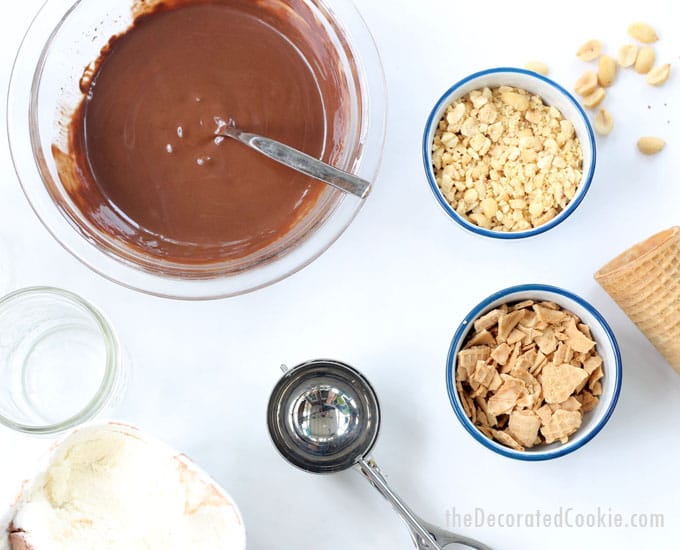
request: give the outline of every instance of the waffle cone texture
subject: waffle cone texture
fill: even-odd
[[[680,227],[675,227],[661,232],[634,246],[611,261],[595,274],[595,279],[617,303],[668,361],[675,370],[680,374]]]

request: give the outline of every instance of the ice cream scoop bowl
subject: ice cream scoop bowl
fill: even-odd
[[[311,473],[333,473],[355,468],[364,476],[393,507],[407,525],[417,548],[421,550],[441,550],[451,544],[460,544],[481,550],[489,550],[488,546],[469,538],[447,532],[420,519],[411,510],[391,488],[370,454],[376,442],[379,431],[381,415],[377,395],[366,378],[349,365],[333,360],[313,360],[299,365],[289,370],[284,367],[284,375],[275,387],[270,398],[267,415],[268,427],[274,444],[285,459],[295,466]]]

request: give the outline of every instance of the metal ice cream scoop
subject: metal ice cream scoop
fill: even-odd
[[[354,195],[362,199],[367,197],[371,189],[371,183],[359,177],[334,167],[320,160],[282,143],[266,137],[241,130],[233,124],[216,117],[217,129],[215,133],[218,139],[227,137],[237,140],[264,155],[292,169],[323,182],[343,191]]]
[[[270,398],[267,415],[269,431],[275,445],[284,458],[297,467],[312,473],[333,473],[356,467],[392,505],[406,523],[418,550],[441,550],[451,544],[461,544],[481,550],[491,550],[488,546],[469,538],[444,531],[424,521],[414,514],[390,487],[373,459],[369,456],[378,436],[381,412],[377,396],[370,384],[358,371],[346,364],[331,360],[316,360],[299,365],[290,370],[284,369],[285,374],[277,384]]]

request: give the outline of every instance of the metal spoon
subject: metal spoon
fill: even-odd
[[[233,125],[229,124],[218,118],[216,122],[218,126],[215,135],[219,137],[228,137],[239,141],[272,159],[297,171],[328,184],[347,193],[352,194],[362,199],[367,197],[371,189],[371,183],[359,177],[336,168],[289,146],[275,140],[251,133],[244,132]]]
[[[413,513],[397,494],[392,491],[376,463],[369,455],[376,441],[380,424],[380,408],[377,396],[370,384],[358,371],[343,363],[331,360],[317,360],[299,365],[289,371],[283,366],[285,374],[276,386],[270,398],[267,415],[270,434],[275,445],[284,458],[297,467],[312,473],[333,473],[356,467],[392,505],[406,523],[419,550],[441,550],[452,543],[461,544],[481,550],[491,550],[488,546],[469,538],[444,531],[424,521]]]

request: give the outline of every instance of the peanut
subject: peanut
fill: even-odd
[[[484,215],[489,219],[495,217],[498,210],[498,206],[496,200],[493,198],[488,197],[481,201],[481,208]]]
[[[600,55],[602,51],[602,43],[598,40],[589,40],[580,47],[577,51],[576,55],[580,60],[585,61],[591,61],[597,59]]]
[[[647,44],[653,43],[658,40],[658,36],[655,30],[649,25],[641,22],[637,22],[630,25],[628,29],[628,34],[633,38],[639,42]]]
[[[590,94],[595,91],[598,86],[598,78],[596,74],[592,71],[586,71],[575,83],[574,89],[578,94],[582,96],[586,96]]]
[[[637,146],[640,152],[646,155],[652,155],[657,153],[661,151],[664,147],[666,143],[663,139],[656,137],[649,136],[645,136],[640,138],[637,143]]]
[[[634,67],[636,71],[641,74],[647,74],[651,70],[654,65],[656,59],[656,55],[652,47],[648,46],[645,46],[640,49]]]
[[[604,99],[606,95],[605,89],[601,87],[597,87],[593,92],[582,99],[582,102],[585,107],[589,109],[593,109],[600,105]]]
[[[647,74],[646,79],[647,83],[654,86],[658,86],[662,84],[667,81],[670,75],[670,64],[664,64],[666,65],[661,65],[654,68]]]
[[[594,119],[594,128],[599,134],[604,136],[609,134],[612,130],[614,125],[614,120],[611,114],[605,109],[601,108],[597,113]]]
[[[618,54],[618,62],[621,67],[625,68],[630,67],[634,65],[638,55],[638,47],[633,44],[628,44],[621,47]]]
[[[610,55],[604,55],[599,58],[598,67],[598,81],[601,86],[608,87],[612,85],[616,77],[617,67],[616,61]]]
[[[549,74],[549,69],[548,65],[542,62],[538,61],[529,61],[525,66],[526,69],[537,73],[546,76]]]
[[[507,105],[519,111],[527,111],[529,107],[529,99],[525,95],[515,92],[505,92],[501,94],[501,100]]]

